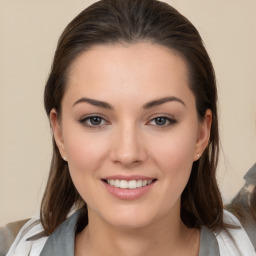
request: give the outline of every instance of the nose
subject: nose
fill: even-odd
[[[112,142],[111,156],[111,160],[115,163],[120,165],[125,168],[131,168],[140,164],[144,162],[147,158],[147,152],[140,133],[136,127],[130,124],[128,124],[116,130],[114,138]]]

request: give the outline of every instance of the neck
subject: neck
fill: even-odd
[[[188,229],[179,218],[171,221],[168,216],[161,218],[161,220],[142,228],[122,228],[113,226],[107,223],[103,223],[98,216],[94,216],[88,219],[90,220],[88,226],[80,233],[76,236],[76,256],[88,255],[89,256],[103,255],[108,256],[138,256],[145,255],[149,256],[158,255],[164,256],[189,255],[198,255],[199,247],[199,230]]]

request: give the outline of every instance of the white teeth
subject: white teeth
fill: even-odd
[[[136,183],[136,187],[142,187],[142,182],[143,184],[142,180],[137,180]]]
[[[124,180],[120,180],[119,185],[120,188],[128,188],[128,185],[129,187],[128,181]]]
[[[115,180],[113,185],[116,187],[119,187],[120,181],[119,180]]]
[[[152,180],[129,180],[131,181],[124,180],[120,180],[108,179],[107,182],[109,185],[120,188],[125,189],[129,188],[130,189],[134,189],[139,188],[144,186],[149,185],[154,181]]]
[[[134,180],[132,180],[128,182],[129,189],[135,189],[137,186],[136,181]]]

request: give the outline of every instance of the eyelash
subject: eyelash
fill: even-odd
[[[154,121],[156,124],[156,120],[159,119],[164,119],[164,124],[161,125],[153,124],[155,126],[160,127],[168,127],[177,123],[177,120],[173,118],[167,117],[163,115],[158,115],[160,116],[157,116],[152,119],[148,122],[149,124],[150,125],[152,125],[152,124],[150,124],[150,123]]]
[[[92,116],[88,116],[84,117],[78,121],[82,124],[82,125],[87,127],[91,129],[97,129],[97,128],[99,129],[103,127],[104,126],[109,124],[104,118],[99,115],[90,115]],[[100,119],[100,123],[102,121],[104,121],[104,124],[92,124],[92,123],[93,118],[97,118]],[[89,121],[91,124],[88,124]]]
[[[110,122],[106,121],[105,118],[104,118],[99,115],[90,115],[92,116],[88,116],[84,117],[78,121],[83,125],[91,129],[100,129],[104,127],[105,126],[110,124]],[[148,125],[159,127],[163,127],[163,128],[171,126],[177,123],[177,120],[163,115],[160,115],[153,118],[146,123]],[[159,122],[161,118],[164,122],[162,125],[158,125],[156,124],[157,118]],[[97,124],[92,124],[93,118],[98,119],[98,121],[101,123]],[[150,124],[153,122],[155,122],[155,124]],[[102,124],[101,122],[103,121],[104,123]],[[88,123],[89,121],[90,123],[90,124]]]

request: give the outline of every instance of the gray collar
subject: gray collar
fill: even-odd
[[[199,256],[220,256],[219,246],[217,241],[216,237],[211,230],[204,226],[201,228],[200,241],[200,245]]]
[[[77,227],[77,224],[81,211],[77,211],[69,218],[65,221],[50,235],[45,244],[39,256],[74,256],[74,247],[75,235]],[[200,249],[199,256],[218,256],[220,255],[218,243],[216,238],[212,231],[207,228],[203,226],[201,230],[200,241]]]

